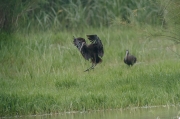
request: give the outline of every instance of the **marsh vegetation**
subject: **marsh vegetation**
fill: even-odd
[[[120,0],[112,0],[111,2],[104,0],[81,2],[81,0],[70,0],[66,2],[62,0],[44,1],[23,1],[18,0],[9,2],[10,7],[6,4],[8,2],[1,0],[4,9],[0,9],[0,11],[5,11],[1,15],[9,20],[4,19],[0,34],[0,116],[20,115],[35,114],[52,113],[68,111],[79,111],[111,109],[159,105],[169,105],[173,104],[178,105],[180,98],[180,55],[180,37],[179,33],[180,25],[180,18],[178,13],[180,9],[178,0],[163,1],[165,0],[148,0],[145,2],[142,0],[128,0],[127,4]],[[87,34],[98,34],[104,46],[104,51],[103,62],[97,66],[94,70],[84,73],[84,69],[90,66],[89,62],[85,61],[77,49],[73,44],[73,35],[77,37],[81,36],[85,38]],[[123,60],[127,49],[138,58],[136,64],[130,67],[124,64]],[[5,9],[5,5],[7,7],[13,9]]]

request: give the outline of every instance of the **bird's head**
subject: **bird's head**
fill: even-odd
[[[82,38],[78,38],[78,43],[79,43],[81,47],[86,44],[86,41]]]
[[[86,43],[85,39],[80,37],[76,38],[74,36],[74,42],[73,40],[74,43],[81,52],[82,47],[85,45],[86,45]]]

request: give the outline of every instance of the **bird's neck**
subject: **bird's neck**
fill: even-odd
[[[126,52],[125,59],[126,60],[129,54],[130,53]]]
[[[81,51],[83,46],[84,46],[85,42],[83,42],[80,48],[80,52]]]

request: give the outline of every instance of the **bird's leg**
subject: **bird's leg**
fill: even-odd
[[[92,66],[84,71],[84,72],[88,71],[93,68],[93,64]]]
[[[84,72],[88,71],[92,69],[95,69],[93,68],[97,65],[93,63],[92,62],[92,66],[84,71]]]
[[[93,68],[97,65],[96,64],[97,63],[92,64],[92,68],[90,69],[95,69]]]
[[[96,57],[94,53],[94,55],[95,63],[92,63],[92,68],[93,70],[96,65]]]
[[[89,71],[90,69],[94,69],[95,66],[96,66],[96,58],[94,53],[94,58],[95,58],[95,61],[93,60],[93,57],[91,61],[92,61],[92,66],[91,67],[84,71],[84,72]],[[95,63],[94,63],[95,62]]]

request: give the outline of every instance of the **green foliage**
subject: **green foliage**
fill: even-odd
[[[173,41],[178,44],[180,43],[180,36],[179,32],[180,28],[180,16],[178,11],[180,10],[180,5],[179,7],[180,2],[177,0],[169,0],[165,3],[164,8],[164,9],[162,13],[163,14],[161,26],[163,28],[163,32],[160,34],[153,34],[151,35],[157,36],[161,36],[162,38],[166,37],[168,39]],[[178,55],[180,54],[178,53],[177,53]]]
[[[1,11],[0,18],[0,31],[4,30],[6,31],[10,31],[10,32],[14,30],[18,30],[16,29],[21,25],[25,25],[25,23],[27,27],[28,23],[27,25],[28,16],[28,12],[31,11],[36,8],[36,3],[35,1],[37,0],[30,0],[32,1],[26,0],[15,0],[11,1],[1,0],[0,3],[0,13]]]
[[[67,88],[77,87],[75,86],[79,87],[78,86],[77,81],[70,78],[66,78],[60,81],[57,81],[55,84],[56,87],[59,88],[66,88],[69,89]]]
[[[160,28],[154,28],[147,26],[143,27],[125,27],[119,28],[113,27],[109,28],[87,29],[82,32],[76,31],[55,33],[52,31],[24,34],[20,33],[12,34],[2,33],[0,43],[0,68],[0,116],[24,115],[29,114],[35,114],[52,113],[68,111],[80,111],[104,109],[110,109],[143,106],[179,104],[180,95],[180,87],[179,76],[180,68],[179,58],[173,51],[180,52],[179,45],[167,39],[162,39],[159,37],[146,37],[150,33],[162,34]],[[103,62],[95,67],[95,69],[89,72],[83,72],[86,68],[90,66],[90,62],[85,61],[77,49],[72,43],[73,37],[72,33],[76,36],[85,37],[86,34],[92,33],[96,33],[101,39],[105,49],[105,53],[103,57]],[[127,48],[130,52],[137,57],[137,63],[131,67],[127,66],[122,62]]]
[[[178,11],[180,10],[180,2],[176,0],[170,4],[173,4],[170,6],[175,6],[173,7],[167,6],[167,9],[165,19],[166,20],[168,24],[167,23],[167,27],[169,27],[169,29],[165,30],[165,36],[169,37],[169,39],[170,39],[176,42],[176,43],[180,43],[180,36],[179,32],[180,28],[180,16]]]
[[[31,96],[32,95],[27,96],[27,95],[7,94],[2,94],[0,95],[1,105],[0,103],[1,111],[0,109],[1,116],[4,115],[9,115],[9,112],[12,112],[11,115],[16,115],[18,116],[26,114],[37,114],[50,113],[60,109],[60,107],[56,106],[60,104],[57,104],[56,99],[51,96],[46,96],[39,94]],[[53,109],[52,107],[53,105]]]
[[[179,55],[180,50],[179,47],[180,40],[179,31],[179,0],[172,1],[136,0],[137,1],[129,0],[125,1],[121,0],[91,0],[87,1],[77,0],[63,0],[15,1],[10,1],[0,0],[0,16],[1,24],[0,28],[7,31],[16,29],[18,32],[12,33],[1,31],[0,34],[0,99],[0,117],[4,116],[34,114],[53,113],[67,111],[80,111],[104,109],[135,107],[158,105],[164,105],[179,104],[180,96],[180,89],[179,74],[180,70]],[[80,37],[86,37],[86,34],[97,34],[101,39],[104,46],[105,52],[102,63],[97,65],[94,70],[84,73],[83,71],[92,64],[84,60],[82,56],[72,42],[73,36]],[[131,53],[137,57],[137,63],[132,67],[127,66],[122,62],[127,48]],[[168,6],[170,2],[173,6]],[[156,28],[151,26],[157,25]]]
[[[103,26],[109,26],[112,24],[116,25],[113,20],[119,19],[123,22],[130,23],[149,24],[158,25],[162,23],[164,16],[164,5],[167,1],[148,0],[144,1],[144,0],[113,0],[112,1],[106,0],[87,0],[89,1],[78,0],[27,0],[23,1],[19,0],[11,1],[11,2],[3,0],[1,3],[1,7],[0,11],[2,12],[1,19],[3,21],[1,24],[1,29],[12,29],[16,30],[21,29],[28,31],[31,29],[35,30],[45,30],[50,29],[61,30],[65,28],[71,29],[75,29],[79,28],[92,26],[96,27]]]

